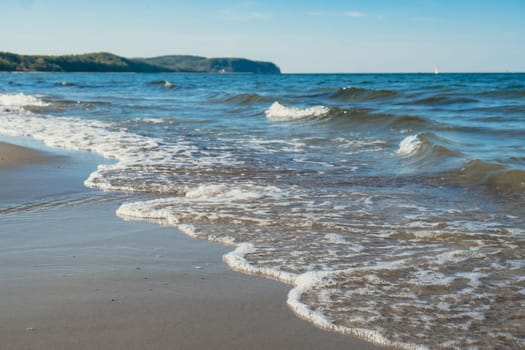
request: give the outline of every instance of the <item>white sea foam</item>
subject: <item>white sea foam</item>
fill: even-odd
[[[225,255],[224,260],[233,270],[240,271],[250,274],[259,275],[274,279],[290,284],[294,284],[297,276],[298,275],[276,269],[253,265],[244,257],[248,254],[255,252],[255,246],[251,243],[235,243],[234,239],[228,236],[222,237],[214,236],[210,237],[203,233],[199,233],[193,225],[181,223],[176,213],[169,210],[170,204],[179,199],[175,198],[165,199],[127,203],[123,204],[117,210],[116,215],[127,220],[146,220],[156,222],[165,225],[176,227],[189,236],[193,238],[204,238],[215,242],[237,247],[235,250]]]
[[[322,117],[326,116],[330,112],[330,108],[323,106],[316,106],[304,108],[294,107],[287,107],[283,105],[278,102],[274,102],[265,112],[266,117],[271,120],[276,121],[290,121],[294,120],[307,118],[312,117]]]
[[[405,138],[401,141],[399,145],[399,149],[395,153],[401,156],[409,156],[413,155],[418,152],[422,145],[422,143],[418,136],[419,135],[410,135]]]
[[[235,201],[256,200],[268,196],[274,197],[283,195],[283,190],[273,186],[257,186],[252,184],[248,184],[233,186],[227,186],[223,184],[210,184],[208,185],[203,185],[190,189],[186,192],[185,197],[190,199],[209,200],[226,202]]]
[[[140,190],[129,182],[112,182],[110,177],[104,175],[118,169],[125,169],[136,163],[148,164],[148,152],[157,153],[163,152],[158,148],[158,142],[154,139],[134,134],[115,128],[112,124],[98,121],[64,117],[51,117],[38,115],[25,111],[20,111],[16,113],[0,113],[0,122],[2,129],[2,133],[13,136],[29,136],[42,141],[50,147],[79,151],[85,151],[97,153],[106,158],[117,160],[117,164],[105,165],[100,165],[96,172],[92,173],[85,182],[85,186],[110,191],[127,191],[132,192]]]
[[[118,146],[125,146],[123,141],[126,140],[127,146],[133,148],[133,142],[138,142],[137,147],[142,148],[149,144],[154,144],[153,140],[140,137],[135,135],[117,131],[113,132],[109,130],[108,124],[102,122],[72,118],[59,118],[42,116],[38,116],[31,113],[23,111],[15,114],[5,113],[0,114],[0,119],[2,123],[2,133],[14,136],[29,136],[42,141],[47,145],[51,147],[94,152],[99,154],[107,158],[116,159],[119,153],[123,149]]]
[[[299,317],[311,322],[321,329],[333,331],[339,333],[358,337],[366,340],[378,345],[388,346],[392,346],[403,349],[414,350],[423,350],[428,348],[420,345],[391,341],[385,337],[379,332],[368,329],[347,327],[335,324],[321,311],[313,309],[302,301],[303,295],[307,293],[313,288],[322,285],[325,287],[338,284],[331,278],[339,271],[311,271],[298,276],[295,281],[295,287],[288,293],[287,304]]]
[[[26,95],[22,93],[16,94],[0,94],[0,106],[7,107],[15,107],[38,106],[47,106],[50,104],[46,102],[35,96],[30,95]]]
[[[291,273],[276,269],[253,265],[245,258],[245,255],[256,252],[252,243],[243,243],[238,245],[235,250],[223,256],[223,258],[230,268],[234,270],[254,275],[258,275],[277,280],[289,284],[294,284],[297,278],[296,274]]]
[[[440,254],[435,257],[436,261],[440,264],[446,264],[450,262],[455,263],[462,262],[469,259],[478,259],[483,258],[483,255],[476,251],[475,248],[471,248],[468,250],[458,250],[448,251]]]
[[[418,271],[414,274],[414,278],[408,281],[413,284],[420,285],[448,285],[454,280],[452,277],[448,277],[441,273],[433,271]]]
[[[169,122],[169,120],[162,118],[138,118],[134,120],[136,120],[144,123],[155,124],[162,124],[168,122]]]
[[[181,188],[167,178],[168,173],[164,169],[190,168],[205,169],[218,164],[222,166],[240,164],[240,162],[232,158],[228,152],[223,152],[218,156],[213,156],[201,151],[195,146],[187,142],[178,142],[167,144],[161,144],[158,139],[139,135],[128,132],[124,129],[108,122],[66,117],[54,117],[34,114],[28,111],[20,110],[13,112],[0,111],[0,124],[2,128],[1,133],[12,136],[29,136],[42,141],[50,147],[79,151],[85,151],[97,153],[108,159],[114,159],[117,163],[100,165],[95,172],[90,175],[85,182],[86,186],[107,191],[146,192],[158,192],[167,193],[180,192]],[[154,177],[163,181],[152,181]]]
[[[224,140],[228,141],[243,145],[243,147],[248,147],[251,149],[261,152],[272,154],[285,152],[294,153],[300,153],[304,152],[307,145],[303,142],[297,139],[288,140],[284,140],[274,139],[269,140],[252,136],[246,140],[241,140],[237,139],[233,140]]]

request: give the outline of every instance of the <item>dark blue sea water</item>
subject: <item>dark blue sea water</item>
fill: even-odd
[[[525,74],[385,74],[313,75],[81,74],[33,73],[29,74],[0,74],[0,134],[11,137],[29,136],[52,147],[95,152],[111,160],[86,177],[86,186],[105,191],[138,193],[116,213],[127,220],[148,220],[176,227],[192,236],[231,245],[233,250],[224,260],[234,269],[280,280],[293,286],[287,302],[298,315],[326,329],[359,336],[374,342],[404,348],[525,348]]]

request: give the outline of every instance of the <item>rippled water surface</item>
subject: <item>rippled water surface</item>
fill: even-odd
[[[141,197],[122,205],[116,213],[124,219],[147,220],[177,227],[192,236],[234,246],[224,260],[236,270],[268,276],[293,285],[287,302],[298,315],[330,330],[356,335],[376,343],[406,348],[478,348],[482,349],[525,348],[525,74],[298,75],[64,74],[0,74],[0,135],[29,136],[54,147],[95,152],[114,161],[86,176],[86,186],[106,191],[139,193]]]

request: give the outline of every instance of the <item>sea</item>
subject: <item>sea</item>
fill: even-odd
[[[85,174],[85,184],[94,193],[128,193],[115,214],[125,220],[143,220],[173,227],[193,237],[232,246],[224,261],[234,270],[275,279],[290,285],[287,303],[296,314],[323,329],[359,337],[376,344],[403,349],[525,349],[525,74],[286,74],[280,75],[224,74],[1,73],[0,78],[0,136],[6,138],[29,138],[52,148],[95,153],[105,158],[94,172]]]

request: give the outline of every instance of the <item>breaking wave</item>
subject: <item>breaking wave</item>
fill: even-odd
[[[5,107],[21,107],[19,108],[35,106],[38,107],[42,107],[49,106],[49,103],[44,101],[40,98],[35,96],[30,95],[26,95],[22,93],[16,94],[0,94],[0,106]]]
[[[417,161],[421,165],[427,164],[433,166],[437,164],[441,165],[440,177],[448,182],[464,185],[484,186],[491,190],[500,193],[525,193],[525,170],[519,169],[513,169],[503,164],[493,162],[489,162],[477,159],[473,160],[469,160],[466,164],[459,168],[448,170],[444,167],[443,162],[452,159],[456,160],[455,164],[460,160],[462,155],[460,151],[455,151],[439,143],[451,143],[442,137],[438,137],[432,133],[424,133],[407,136],[399,143],[399,147],[395,152],[396,155]]]
[[[303,108],[295,107],[288,107],[283,105],[278,102],[274,102],[265,112],[266,117],[270,120],[275,121],[290,121],[309,118],[320,118],[328,116],[330,108],[323,106],[316,106]]]
[[[409,136],[408,136],[402,140],[396,153],[401,156],[413,156],[430,157],[430,156],[438,158],[447,157],[453,157],[460,156],[461,152],[452,150],[446,146],[452,142],[442,137],[439,137],[433,133],[428,132]]]
[[[278,102],[274,102],[264,113],[269,120],[276,121],[315,120],[323,119],[324,120],[332,120],[347,123],[354,127],[365,127],[394,128],[402,130],[420,130],[433,125],[438,126],[438,124],[422,117],[407,115],[399,115],[375,113],[365,109],[345,109],[336,107],[316,106],[303,108],[295,107],[288,107],[283,105]]]
[[[399,149],[395,153],[402,156],[410,156],[415,154],[422,148],[423,144],[424,143],[420,140],[419,135],[411,135],[402,140],[399,145]]]

